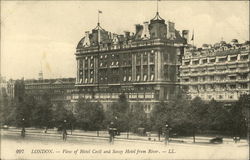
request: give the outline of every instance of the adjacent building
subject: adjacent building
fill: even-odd
[[[68,104],[72,102],[73,97],[72,97],[74,92],[76,92],[75,89],[75,78],[60,78],[56,79],[42,79],[36,80],[34,79],[30,80],[26,80],[24,81],[25,89],[25,94],[34,96],[35,99],[40,100],[44,94],[49,94],[51,99],[52,103],[56,103],[61,102]]]
[[[192,47],[188,48],[182,58],[182,64],[180,70],[181,83],[183,87],[192,98],[198,96],[205,100],[209,100],[214,99],[218,101],[236,101],[241,94],[250,94],[250,57],[249,48],[250,44],[249,41],[241,44],[238,43],[238,40],[234,39],[229,43],[222,41],[213,45],[214,46],[205,44],[200,48],[197,49]]]
[[[120,35],[108,32],[101,27],[99,23],[98,23],[96,28],[93,29],[91,33],[89,31],[85,32],[85,36],[81,39],[77,46],[75,55],[76,55],[77,66],[76,85],[79,91],[79,96],[93,101],[98,101],[102,103],[107,108],[113,101],[117,100],[120,94],[124,93],[127,97],[131,105],[139,101],[144,104],[147,111],[150,111],[155,104],[161,101],[167,101],[174,97],[179,87],[179,68],[181,64],[181,58],[184,53],[184,49],[187,43],[188,35],[188,31],[185,30],[181,33],[175,29],[175,24],[172,22],[167,22],[159,16],[158,11],[155,17],[148,22],[144,22],[142,26],[139,24],[135,25],[135,33],[131,33],[126,31],[124,35]]]

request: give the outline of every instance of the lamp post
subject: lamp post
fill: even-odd
[[[24,121],[25,123],[25,118],[22,119],[22,124],[21,137],[23,137],[24,139],[25,135],[25,125]]]
[[[109,129],[109,133],[110,137],[109,140],[110,144],[113,144],[114,142],[114,138],[116,129],[114,125],[114,122],[110,122],[109,128],[107,129]]]
[[[63,140],[66,141],[67,136],[66,123],[68,121],[64,120],[63,122],[63,126],[62,131],[63,129],[62,133],[63,131]]]
[[[168,145],[169,143],[169,131],[170,129],[168,124],[166,121],[165,128],[165,145]]]

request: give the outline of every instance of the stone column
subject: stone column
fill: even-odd
[[[155,54],[155,81],[158,81],[158,73],[159,75],[158,70],[158,51],[156,51]]]
[[[141,56],[141,66],[140,64],[141,70],[141,79],[139,80],[143,81],[143,61],[144,53],[142,53]]]
[[[77,59],[77,83],[79,83],[79,59]]]
[[[88,82],[90,82],[90,58],[88,58]]]
[[[136,81],[136,54],[130,53],[132,54],[131,58],[132,57],[131,61],[132,59],[132,81]]]
[[[162,52],[160,51],[158,51],[158,57],[157,55],[158,59],[157,57],[158,61],[158,80],[162,80]]]
[[[83,67],[82,65],[83,70],[82,74],[84,75],[82,75],[83,81],[84,84],[85,80],[85,59],[82,59],[83,63],[82,62]]]
[[[148,56],[148,64],[147,62],[148,66],[148,81],[150,81],[150,77],[151,79],[150,74],[150,55],[151,53],[149,51]]]

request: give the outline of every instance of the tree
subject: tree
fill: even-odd
[[[233,105],[232,106],[230,111],[232,122],[231,120],[232,124],[233,132],[234,136],[240,136],[247,135],[244,133],[248,132],[247,128],[249,127],[249,121],[250,103],[250,95],[244,94],[245,95],[241,95],[238,101]]]
[[[128,131],[129,127],[129,121],[131,113],[130,107],[125,94],[121,94],[119,97],[118,101],[112,103],[110,109],[109,107],[105,113],[106,121],[106,125],[110,123],[110,122],[114,122],[116,126],[117,126],[119,131]]]
[[[238,106],[242,106],[241,107],[243,113],[245,125],[247,129],[246,128],[248,142],[249,144],[250,138],[250,94],[243,94],[245,95],[241,95],[237,103]]]
[[[139,102],[137,102],[134,106],[130,113],[129,114],[128,118],[131,131],[135,132],[135,134],[138,130],[138,128],[143,128],[148,129],[149,127],[147,115],[144,110],[143,105]]]
[[[169,126],[170,126],[172,130],[171,132],[174,133],[174,132],[180,134],[186,134],[187,123],[186,122],[187,116],[186,111],[189,106],[190,103],[188,98],[184,93],[180,92],[180,93],[176,95],[175,99],[172,100],[166,103],[167,102],[162,102],[156,105],[153,110],[151,114],[151,121],[153,126],[152,129],[160,132],[167,122]]]
[[[205,118],[207,115],[207,105],[202,101],[200,97],[196,97],[192,100],[191,101],[189,106],[185,108],[185,112],[187,116],[186,122],[187,122],[192,130],[193,136],[193,141],[195,144],[195,136],[197,129],[201,129],[206,127],[206,118]]]
[[[229,126],[230,118],[230,114],[228,109],[226,108],[225,107],[223,103],[218,102],[213,99],[208,103],[208,104],[206,120],[206,125],[205,123],[206,129],[217,131],[224,131],[222,132],[228,131],[230,130]]]
[[[11,102],[6,93],[6,92],[3,91],[1,95],[0,93],[0,121],[2,124],[3,125],[8,124],[9,122],[9,115],[11,114],[11,110],[12,108],[10,104],[11,104]]]
[[[68,125],[68,127],[72,126],[75,122],[75,118],[72,112],[72,110],[69,110],[65,108],[65,104],[62,102],[57,102],[59,103],[55,104],[55,107],[53,111],[53,122],[54,126],[60,127],[64,121],[65,119],[67,123],[71,125]]]
[[[40,101],[38,101],[37,105],[34,106],[34,109],[32,113],[32,122],[33,126],[41,128],[42,127],[48,127],[48,128],[53,126],[53,115],[51,99],[48,93],[44,93],[42,96]]]
[[[75,114],[77,125],[78,127],[85,130],[99,130],[102,126],[102,125],[104,118],[104,112],[102,108],[100,103],[96,102],[91,102],[87,100],[80,98],[76,105],[76,116]]]

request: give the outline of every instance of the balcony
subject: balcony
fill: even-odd
[[[244,79],[238,79],[238,82],[250,82],[250,78],[246,78]]]
[[[250,70],[249,68],[245,69],[237,69],[236,72],[241,73],[249,72]]]

